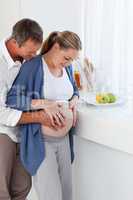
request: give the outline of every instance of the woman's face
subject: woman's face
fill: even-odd
[[[79,53],[79,51],[75,49],[70,48],[65,50],[66,49],[61,49],[59,45],[57,43],[53,46],[52,57],[52,62],[55,67],[62,68],[70,65],[73,61],[74,60],[78,57]]]

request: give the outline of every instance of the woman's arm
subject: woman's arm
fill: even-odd
[[[70,66],[66,67],[66,71],[70,80],[71,84],[72,82],[73,90],[73,94],[72,98],[70,100],[74,97],[73,96],[75,96],[79,97],[79,92],[78,88],[74,79],[73,73],[73,69],[71,64]]]
[[[73,92],[74,90],[73,95],[71,98],[70,100],[69,98],[69,108],[72,110],[73,114],[73,128],[76,124],[77,118],[77,105],[79,98],[79,92],[77,87],[73,76],[73,72],[72,65],[71,65],[67,67],[66,70],[70,80],[73,86]]]
[[[73,127],[75,127],[77,119],[77,106],[79,99],[80,98],[76,95],[77,96],[74,95],[69,102],[69,108],[72,110],[73,114]]]

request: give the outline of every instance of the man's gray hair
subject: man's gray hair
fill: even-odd
[[[19,21],[13,26],[11,38],[15,39],[20,46],[29,39],[30,39],[37,43],[42,43],[43,39],[43,31],[39,24],[35,21],[30,19],[23,19]]]

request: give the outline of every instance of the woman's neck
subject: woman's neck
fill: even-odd
[[[54,65],[54,63],[52,61],[52,56],[48,53],[47,53],[43,55],[43,57],[48,67],[50,72],[56,77],[61,77],[63,73],[63,70]]]

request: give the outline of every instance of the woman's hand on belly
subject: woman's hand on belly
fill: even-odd
[[[58,128],[58,130],[56,130],[51,127],[51,128],[47,126],[42,126],[42,131],[44,135],[47,135],[56,137],[60,137],[64,136],[68,133],[72,126],[73,122],[73,115],[72,110],[65,106],[65,107],[62,108],[62,112],[64,113],[65,117],[65,125],[62,127]]]
[[[49,103],[49,105],[47,105],[44,109],[44,110],[47,114],[51,120],[54,127],[55,125],[59,128],[64,127],[66,122],[65,115],[65,113],[63,111],[63,105],[60,104],[55,102],[51,102],[53,103]]]
[[[36,99],[33,101],[32,99],[32,107],[34,110],[41,109],[43,110],[43,116],[44,120],[40,122],[42,124],[46,126],[48,126],[54,129],[57,129],[64,126],[65,124],[65,116],[62,110],[63,104],[62,104],[58,102],[49,100],[42,99],[38,100]]]

